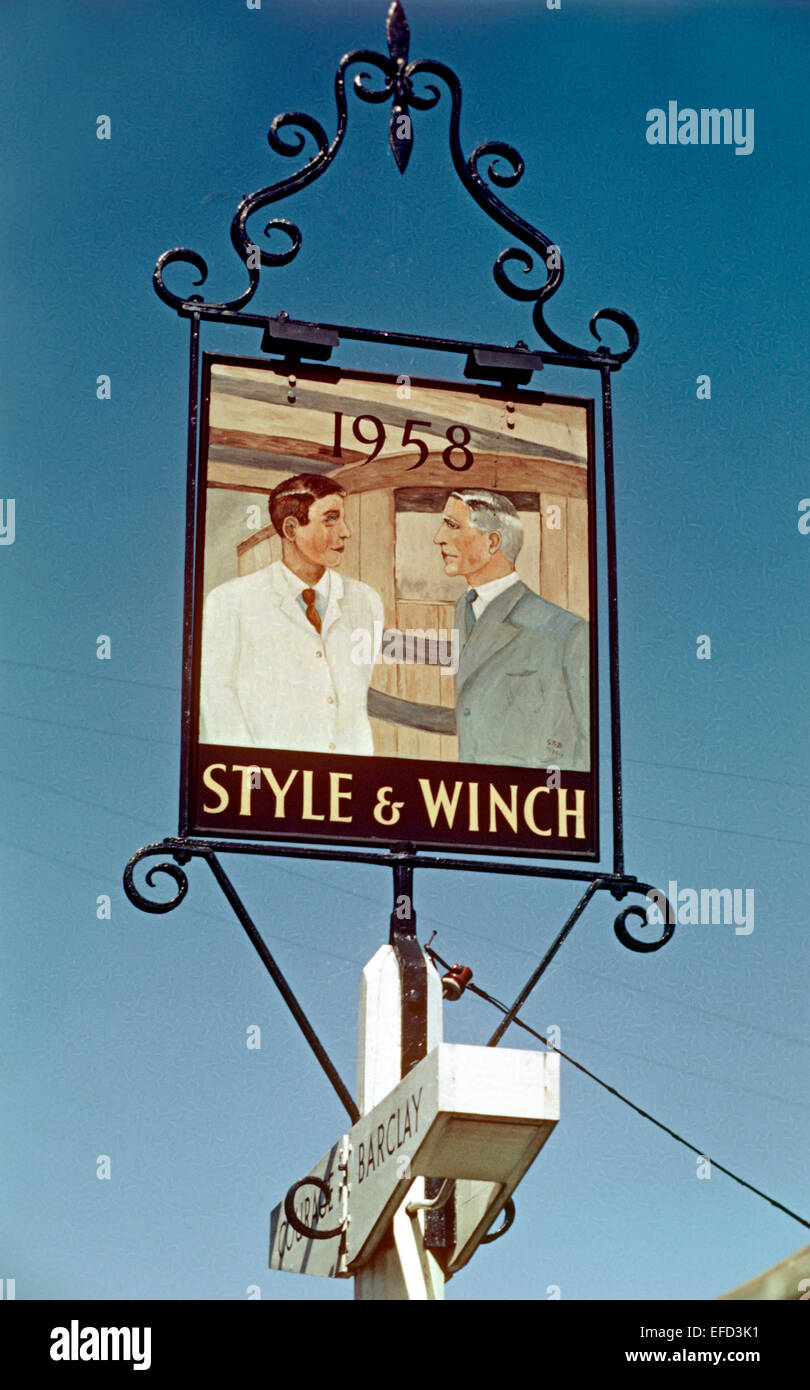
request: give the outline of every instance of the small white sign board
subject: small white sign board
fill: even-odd
[[[465,1178],[498,1184],[496,1204],[491,1207],[489,1221],[523,1177],[559,1118],[559,1059],[555,1054],[446,1044],[442,1043],[417,1065],[390,1095],[357,1123],[350,1133],[349,1174],[349,1223],[347,1235],[347,1263],[351,1266],[369,1258],[414,1177]],[[487,1226],[477,1221],[473,1233],[485,1234]]]
[[[307,1239],[289,1226],[281,1203],[271,1218],[271,1268],[330,1275],[343,1274],[369,1259],[416,1176],[468,1179],[495,1186],[461,1207],[470,1209],[452,1260],[456,1269],[466,1262],[497,1211],[525,1174],[559,1118],[559,1059],[555,1054],[445,1044],[441,1043],[425,1058],[377,1105],[357,1122],[348,1135],[348,1218],[343,1252],[340,1236],[327,1240]],[[298,1189],[294,1208],[303,1224],[331,1229],[340,1226],[341,1199],[338,1160],[341,1140],[311,1173],[330,1182],[329,1200],[314,1187]]]

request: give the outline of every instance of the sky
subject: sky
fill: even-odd
[[[138,847],[177,831],[188,331],[150,285],[156,257],[171,246],[191,246],[208,260],[210,297],[233,298],[247,283],[228,231],[238,200],[298,167],[269,150],[265,134],[277,112],[303,110],[334,132],[333,71],[349,48],[384,49],[385,0],[150,5],[144,0],[6,0],[2,20],[2,357],[2,495],[15,500],[15,539],[0,546],[3,949],[0,1277],[15,1279],[17,1299],[350,1300],[353,1284],[268,1270],[269,1211],[344,1131],[343,1111],[202,860],[191,863],[186,901],[166,916],[139,913],[123,894],[122,869]],[[502,139],[522,151],[526,173],[504,200],[563,248],[567,275],[546,316],[560,335],[585,346],[592,312],[618,306],[639,323],[640,349],[613,379],[627,872],[655,885],[752,891],[754,929],[682,924],[661,952],[632,954],[613,935],[614,900],[598,894],[522,1012],[540,1033],[555,1024],[564,1050],[720,1163],[807,1218],[809,945],[804,923],[808,785],[805,611],[810,538],[799,526],[808,480],[808,414],[803,368],[810,11],[791,4],[498,3],[408,0],[412,55],[447,62],[463,83],[462,148]],[[516,1224],[448,1284],[447,1300],[713,1299],[807,1244],[807,1230],[699,1159],[563,1062],[561,1121],[516,1193]],[[347,141],[327,175],[277,211],[302,227],[303,249],[288,267],[266,269],[251,311],[536,347],[529,306],[502,295],[490,267],[510,239],[471,202],[453,173],[447,145],[449,100],[415,116],[413,159],[402,177],[387,145],[388,110],[350,97]],[[225,866],[351,1089],[355,1086],[359,974],[387,935],[391,878],[376,868],[229,855]],[[575,885],[423,869],[414,891],[419,933],[499,999],[513,999],[577,900]],[[649,144],[646,114],[669,104],[754,111],[754,147]],[[345,368],[460,378],[463,360],[348,342],[338,350]],[[444,1010],[447,1040],[483,1045],[498,1015],[470,993]],[[206,349],[259,356],[258,330],[206,326]],[[594,374],[547,369],[542,389],[590,395]],[[166,281],[186,293],[191,275],[173,266]],[[96,138],[100,114],[110,116],[111,139]],[[504,1045],[540,1046],[512,1029]],[[97,659],[98,636],[110,637],[110,660]],[[711,377],[711,399],[697,397],[700,375]],[[99,375],[110,376],[110,399],[97,398]]]

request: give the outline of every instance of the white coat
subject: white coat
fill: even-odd
[[[375,750],[367,710],[368,689],[383,627],[383,603],[372,587],[330,571],[329,597],[320,635],[308,619],[278,561],[249,575],[232,580],[214,589],[205,601],[202,638],[200,705],[200,738],[203,743],[371,756]]]

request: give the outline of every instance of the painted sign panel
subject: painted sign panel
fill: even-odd
[[[598,853],[595,568],[592,403],[586,399],[310,367],[285,368],[263,360],[205,357],[194,586],[194,658],[188,810],[191,832],[263,838],[387,843],[594,859]]]

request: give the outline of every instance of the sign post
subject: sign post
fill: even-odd
[[[434,1301],[443,1299],[446,1279],[469,1260],[559,1119],[559,1059],[551,1054],[444,1044],[442,1040],[442,982],[411,932],[392,928],[392,944],[381,947],[363,971],[359,1017],[359,1120],[306,1176],[293,1185],[271,1215],[270,1268],[335,1277],[355,1276],[355,1299],[379,1301]],[[403,967],[403,937],[413,945],[411,984]],[[408,1026],[414,1012],[422,1022],[421,1036]],[[412,1052],[424,1055],[409,1062],[409,1033]]]
[[[358,1100],[362,1115],[366,1115],[395,1088],[402,1075],[402,984],[394,946],[382,946],[363,970],[359,1011]],[[374,1255],[355,1274],[355,1300],[438,1300],[444,1297],[444,1272],[434,1252],[425,1248],[425,1212],[408,1213],[409,1204],[425,1200],[425,1179],[415,1178]],[[427,1048],[429,1052],[442,1041],[442,986],[433,964],[425,958],[427,980],[426,1005]],[[408,1158],[395,1158],[401,1172],[407,1173]]]
[[[615,915],[615,938],[634,953],[658,951],[673,935],[675,916],[664,896],[626,871],[624,849],[612,378],[638,348],[638,327],[622,309],[600,308],[588,325],[599,346],[569,343],[546,322],[547,305],[564,280],[560,246],[509,208],[498,193],[517,184],[526,164],[517,150],[499,138],[463,154],[460,131],[461,83],[447,64],[409,57],[410,32],[402,4],[391,0],[386,23],[387,54],[362,49],[341,58],[335,79],[336,135],[300,110],[275,116],[268,137],[275,156],[306,160],[294,173],[242,198],[231,223],[231,241],[248,274],[248,285],[231,301],[173,292],[163,276],[180,265],[207,281],[208,265],[196,250],[177,246],[160,256],[152,278],[156,292],[190,327],[179,825],[177,835],[141,847],[123,871],[125,894],[143,912],[167,914],[185,900],[190,859],[205,860],[347,1112],[349,1125],[315,1167],[291,1186],[271,1218],[271,1268],[355,1279],[358,1299],[440,1299],[446,1280],[511,1223],[511,1194],[559,1118],[558,1057],[495,1048],[596,893],[647,896],[658,912],[633,902]],[[279,270],[298,256],[305,239],[291,220],[262,213],[319,180],[337,156],[348,126],[348,95],[377,106],[390,99],[389,144],[400,174],[409,167],[416,113],[446,102],[451,163],[469,197],[508,237],[492,268],[497,287],[511,299],[531,302],[536,345],[472,342],[393,326],[314,323],[250,306],[265,269]],[[357,1105],[220,861],[227,854],[356,863],[394,873],[391,936],[363,974]],[[415,937],[414,868],[561,880],[578,886],[582,896],[485,1047],[452,1047],[441,1042],[441,983]],[[260,358],[203,352],[202,329],[211,323],[262,332]],[[609,735],[613,867],[600,866],[599,751]],[[546,367],[583,372],[599,383],[592,395],[560,396],[532,388]],[[345,341],[361,341],[391,353],[388,373],[347,370],[338,353]],[[412,356],[422,351],[462,360],[465,383],[412,375]],[[608,707],[598,708],[599,613],[607,613]],[[156,900],[135,885],[135,869],[157,855],[144,880],[174,883],[174,896]],[[607,566],[597,573],[596,516],[601,505]],[[627,339],[619,350],[600,341],[606,323]],[[513,278],[516,265],[530,272],[531,289]]]

